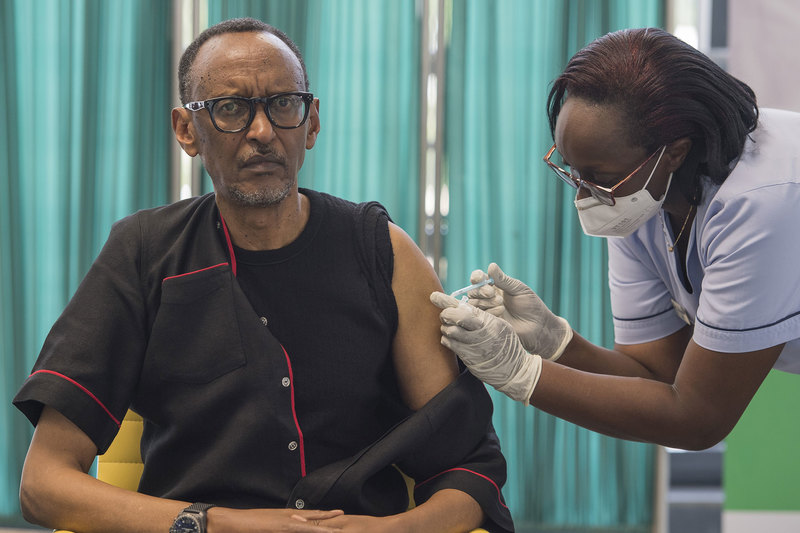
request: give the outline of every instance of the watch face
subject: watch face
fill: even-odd
[[[175,521],[170,529],[170,533],[200,533],[201,529],[197,518],[190,515],[180,515]]]

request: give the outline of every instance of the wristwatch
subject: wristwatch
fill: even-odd
[[[206,524],[207,522],[206,511],[214,506],[214,504],[200,503],[194,503],[178,514],[171,527],[168,533],[206,533]]]

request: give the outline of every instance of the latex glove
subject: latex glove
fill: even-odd
[[[539,355],[527,353],[519,339],[509,323],[480,309],[440,292],[433,292],[430,298],[433,303],[443,310],[440,314],[442,336],[441,343],[459,356],[473,375],[515,400],[527,405],[541,373],[542,359]]]
[[[491,263],[488,268],[488,276],[494,279],[494,285],[486,285],[469,293],[468,303],[493,315],[501,317],[510,324],[519,337],[526,350],[554,361],[560,357],[573,335],[572,329],[565,319],[552,313],[535,292],[522,282],[505,274],[496,263]],[[487,274],[480,270],[472,271],[470,282],[475,283],[487,278]]]

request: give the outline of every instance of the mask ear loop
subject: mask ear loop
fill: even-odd
[[[673,176],[674,172],[670,172],[664,194],[663,199],[665,199],[671,185],[671,180]]]
[[[662,148],[661,152],[658,157],[654,166],[646,182],[642,188],[642,190],[646,189],[664,153],[666,148],[666,144]],[[671,178],[671,173],[670,175],[670,180]],[[668,185],[667,190],[669,186],[670,185]],[[665,193],[666,195],[666,190]]]

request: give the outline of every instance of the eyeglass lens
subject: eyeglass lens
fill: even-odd
[[[613,194],[608,191],[599,188],[592,183],[581,179],[580,175],[576,169],[571,169],[570,173],[560,166],[552,162],[548,159],[547,161],[548,165],[560,179],[575,189],[582,187],[586,188],[593,197],[600,202],[607,205],[613,205],[615,202],[613,198]],[[568,166],[562,160],[561,166]]]
[[[231,97],[215,101],[210,110],[212,118],[220,129],[233,132],[241,130],[248,126],[256,110],[255,105],[263,103],[263,100],[257,102],[246,98],[238,97]],[[307,115],[307,102],[301,95],[278,95],[266,99],[265,112],[272,123],[278,127],[293,128],[300,126]]]
[[[583,187],[597,200],[606,205],[614,205],[615,201],[613,197],[613,193],[601,188],[597,185],[589,181],[582,179],[578,170],[576,169],[571,169],[572,181],[576,183],[575,188]]]

